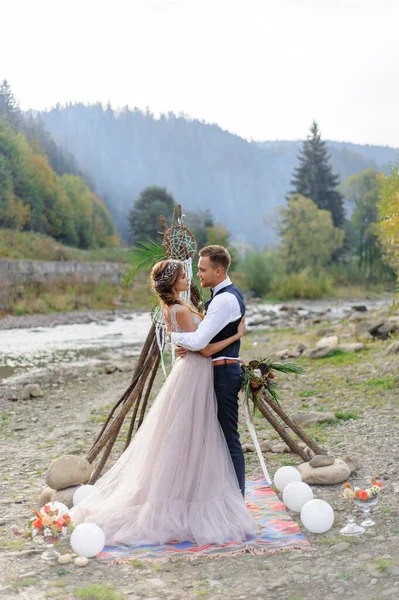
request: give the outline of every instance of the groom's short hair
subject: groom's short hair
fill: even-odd
[[[222,246],[218,245],[212,245],[202,248],[199,252],[199,257],[208,257],[211,263],[214,268],[219,267],[227,272],[231,264],[231,258],[230,254],[227,249]]]

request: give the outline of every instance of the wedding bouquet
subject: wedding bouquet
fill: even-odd
[[[288,373],[303,374],[305,369],[294,363],[288,363],[273,362],[271,359],[251,360],[248,365],[242,364],[243,377],[241,390],[245,392],[245,398],[247,402],[250,397],[254,404],[254,408],[256,408],[260,397],[267,391],[275,401],[279,404],[279,399],[275,377],[275,371],[283,373]]]
[[[45,541],[50,543],[54,543],[59,539],[72,532],[74,528],[69,514],[61,514],[58,509],[51,510],[51,506],[47,505],[43,507],[42,512],[37,510],[33,510],[34,516],[29,520],[28,525],[27,536],[37,540],[41,538]]]

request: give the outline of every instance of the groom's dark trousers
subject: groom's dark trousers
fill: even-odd
[[[242,370],[240,364],[238,363],[225,364],[214,366],[214,386],[217,399],[218,419],[224,434],[229,449],[240,488],[243,495],[245,494],[245,462],[238,431],[238,394],[240,390],[242,379]]]

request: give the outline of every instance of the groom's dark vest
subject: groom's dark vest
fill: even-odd
[[[217,292],[212,299],[205,303],[205,309],[208,310],[209,305],[216,296],[224,293],[228,293],[232,294],[236,297],[240,307],[241,315],[239,319],[226,325],[209,343],[215,343],[224,340],[236,334],[240,322],[245,313],[245,306],[242,292],[237,287],[232,284],[230,284]],[[216,358],[222,356],[237,358],[239,357],[240,347],[240,340],[237,340],[219,352],[212,355],[212,358]]]

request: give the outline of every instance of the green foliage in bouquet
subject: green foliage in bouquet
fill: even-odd
[[[243,375],[241,390],[245,392],[245,399],[247,403],[250,397],[254,403],[254,411],[258,405],[259,398],[267,391],[278,404],[280,404],[279,397],[275,380],[275,371],[285,373],[304,374],[304,369],[295,363],[283,362],[274,362],[269,358],[251,361],[246,365],[242,365]]]

